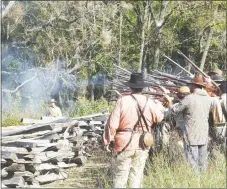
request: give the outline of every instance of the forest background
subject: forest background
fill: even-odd
[[[1,27],[1,44],[2,49],[1,58],[2,64],[1,68],[2,84],[2,114],[3,126],[16,125],[24,115],[37,118],[45,113],[47,101],[51,98],[55,98],[59,102],[58,104],[63,110],[64,115],[72,116],[98,112],[97,111],[109,105],[103,96],[110,86],[110,81],[114,70],[113,63],[131,71],[139,71],[145,74],[155,69],[174,74],[181,74],[181,71],[161,55],[165,54],[193,73],[195,72],[186,61],[176,53],[176,49],[180,50],[206,72],[216,67],[226,72],[226,11],[227,5],[226,1],[105,1],[1,1],[2,18]]]

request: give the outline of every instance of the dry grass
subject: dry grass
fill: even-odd
[[[152,160],[152,164],[148,160],[143,181],[143,187],[146,188],[213,188],[226,188],[226,165],[225,158],[224,154],[217,152],[215,160],[209,160],[209,167],[208,171],[201,176],[198,176],[184,160],[182,157],[176,158],[170,158],[168,151],[164,151],[155,155]],[[112,179],[111,178],[111,159],[110,155],[100,150],[95,152],[94,153],[92,158],[90,158],[84,167],[71,168],[67,179],[63,181],[58,181],[42,186],[48,188],[52,187],[63,188],[72,188],[111,188]]]

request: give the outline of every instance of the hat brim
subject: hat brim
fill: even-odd
[[[190,82],[187,84],[191,84],[198,85],[204,87],[206,87],[206,85],[202,83]]]
[[[211,71],[207,73],[208,75],[211,74],[218,74],[218,73],[214,71]]]
[[[220,83],[224,81],[225,80],[214,80],[212,81]]]
[[[150,85],[150,84],[144,82],[142,83],[137,83],[123,82],[123,84],[131,88],[143,88],[151,86]]]
[[[57,103],[57,101],[49,101],[49,103]]]

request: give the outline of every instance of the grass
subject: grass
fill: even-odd
[[[47,105],[44,101],[36,102],[31,100],[30,102],[31,103],[26,106],[22,106],[21,100],[17,98],[15,99],[10,101],[7,103],[11,105],[6,108],[2,108],[2,125],[0,126],[6,127],[4,126],[20,125],[24,125],[20,122],[23,117],[27,118],[36,119],[40,119],[41,116],[45,115],[45,113],[48,109],[47,110]],[[72,107],[65,109],[62,110],[64,116],[74,117],[92,114],[97,113],[105,108],[107,111],[111,111],[112,105],[108,105],[110,104],[104,98],[100,98],[99,100],[94,101],[90,101],[84,98],[80,98]],[[36,105],[35,107],[33,106]]]
[[[224,154],[219,152],[219,150],[216,151],[216,159],[209,159],[209,167],[207,172],[200,177],[198,177],[184,159],[181,152],[176,148],[176,144],[172,144],[170,149],[166,149],[159,153],[154,154],[153,158],[147,162],[143,184],[143,188],[180,188],[178,187],[187,188],[226,188],[226,160]],[[46,188],[111,188],[112,181],[111,170],[111,165],[112,159],[109,153],[105,152],[100,149],[93,151],[93,155],[84,166],[69,169],[68,178],[63,181],[58,181],[48,184],[42,186]],[[33,111],[28,107],[26,108],[21,106],[19,101],[14,101],[9,111],[2,111],[2,126],[15,125],[21,124],[20,121],[21,117],[39,118],[45,113],[45,105],[41,103],[40,109]],[[96,113],[105,108],[110,111],[112,106],[108,104],[106,100],[102,99],[92,102],[83,98],[78,100],[72,109],[63,111],[63,114],[72,117]]]
[[[182,156],[174,160],[168,156],[168,152],[163,151],[153,156],[152,162],[147,160],[145,175],[143,181],[143,187],[146,188],[226,188],[226,169],[225,158],[224,154],[217,152],[215,160],[209,160],[209,167],[207,171],[200,178],[183,159]],[[48,188],[52,187],[63,188],[61,187],[68,188],[111,188],[112,179],[111,176],[111,162],[112,160],[110,154],[103,152],[101,149],[93,153],[93,155],[83,167],[77,167],[69,169],[69,174],[67,179],[63,181],[58,181],[48,184],[42,186]]]

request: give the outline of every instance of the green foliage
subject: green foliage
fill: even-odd
[[[21,49],[19,55],[22,63],[26,59],[33,53],[39,55],[32,57],[38,66],[46,64],[53,64],[54,60],[60,59],[66,62],[68,67],[65,69],[70,69],[79,64],[78,78],[87,78],[101,71],[94,65],[98,62],[110,72],[111,72],[112,63],[117,60],[121,51],[121,60],[120,65],[128,69],[137,70],[140,57],[141,37],[142,24],[146,24],[150,25],[145,32],[145,50],[144,55],[149,58],[145,62],[152,68],[157,35],[155,21],[149,11],[149,22],[144,20],[145,7],[146,1],[141,1],[125,2],[124,6],[119,6],[120,2],[112,2],[107,5],[102,2],[64,1],[55,2],[43,1],[32,2],[28,1],[17,3],[12,15],[3,19],[2,41],[7,44],[16,41],[26,44],[26,48]],[[224,34],[226,26],[225,12],[226,2],[222,1],[209,2],[197,1],[180,2],[172,1],[167,4],[165,12],[165,23],[162,28],[160,50],[171,56],[178,49],[184,49],[185,54],[190,53],[196,62],[200,62],[202,55],[201,42],[205,43],[207,39],[207,32],[203,32],[208,26],[212,26],[214,32],[210,50],[207,57],[207,62],[224,62],[225,57],[223,47],[226,41],[222,37]],[[151,1],[152,9],[157,20],[161,9],[161,1]],[[102,35],[103,31],[111,31],[107,38],[112,40],[108,45],[102,45],[105,41]],[[213,18],[214,12],[218,5],[217,17]],[[120,29],[120,15],[122,15],[122,24]],[[205,64],[205,69],[209,69],[209,64]],[[12,62],[11,67],[18,66]],[[7,26],[13,32],[8,32]],[[4,50],[8,46],[2,46]],[[203,41],[199,40],[202,36]],[[19,49],[15,47],[16,52]],[[103,68],[102,72],[106,73]],[[162,57],[159,62],[162,62]]]
[[[90,101],[85,98],[80,98],[75,104],[72,110],[68,112],[68,115],[71,117],[82,116],[97,113],[104,109],[107,109],[109,111],[111,107],[109,107],[109,105],[106,99],[102,98],[98,100],[94,101]]]
[[[3,117],[2,124],[3,127],[8,126],[22,125],[21,124],[20,122],[21,118],[14,114],[7,113],[9,114],[3,114],[2,117]]]
[[[3,102],[2,109],[2,126],[23,125],[20,122],[22,118],[29,118],[40,119],[41,116],[43,116],[46,110],[45,103],[42,101],[35,101],[31,99],[27,99],[27,105],[24,105],[20,96],[18,95],[20,94],[14,95],[8,94],[6,98],[7,98],[6,102]]]

